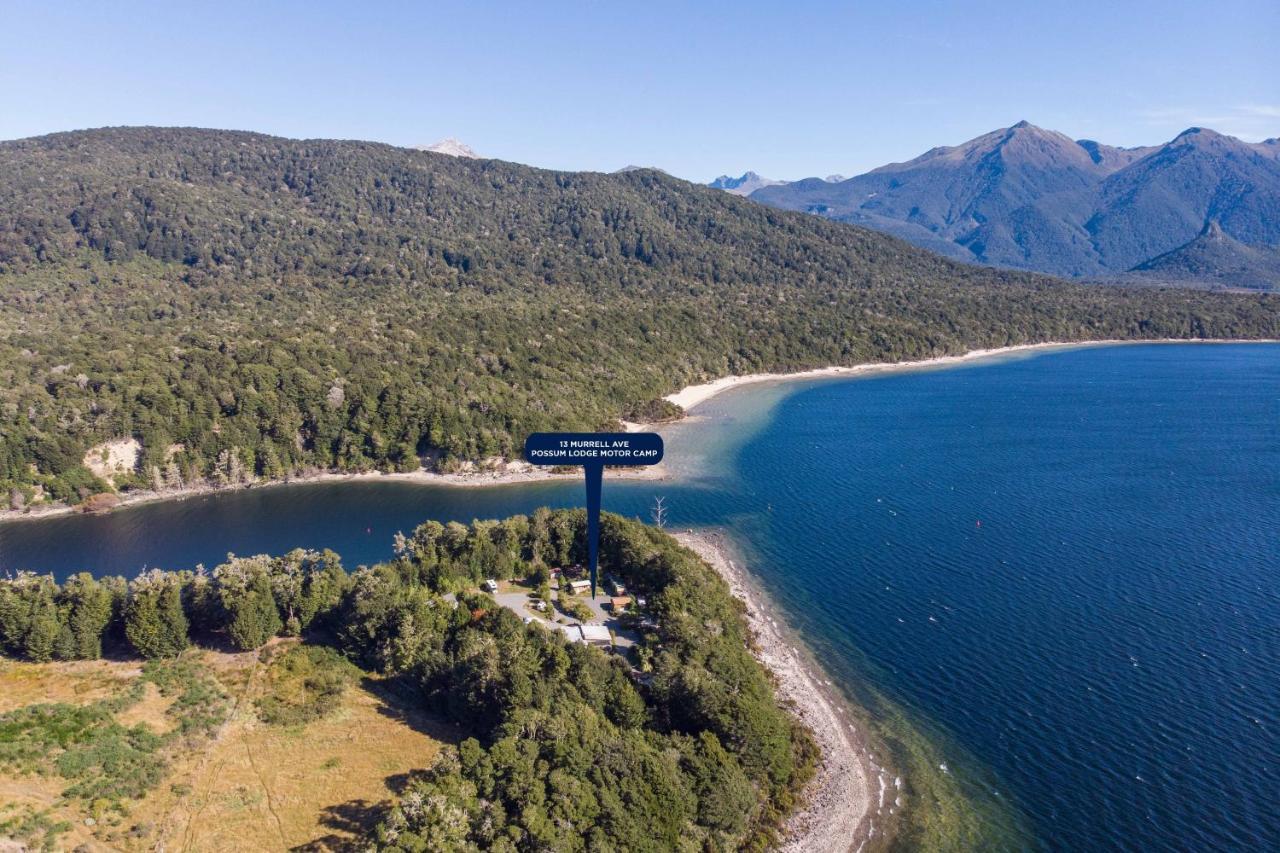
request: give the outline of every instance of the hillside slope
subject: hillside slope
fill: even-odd
[[[1264,145],[1252,145],[1207,129],[1192,128],[1146,157],[1108,177],[1100,187],[1091,215],[1085,226],[1096,245],[1101,266],[1113,272],[1131,268],[1192,240],[1211,218],[1220,225],[1225,234],[1247,245],[1269,247],[1280,245],[1280,164]]]
[[[956,264],[871,231],[764,206],[645,169],[621,174],[563,173],[358,142],[280,139],[246,132],[122,127],[0,143],[0,482],[22,503],[38,485],[47,496],[73,501],[104,487],[82,464],[86,449],[109,438],[134,437],[142,444],[135,481],[116,475],[116,485],[168,488],[200,479],[229,482],[311,468],[412,470],[425,457],[449,464],[517,453],[527,432],[547,428],[594,429],[683,384],[723,374],[935,356],[974,348],[1059,339],[1206,336],[1280,336],[1276,300],[1181,293],[1117,292]]]
[[[1164,283],[1200,282],[1224,287],[1259,290],[1280,290],[1280,251],[1248,246],[1226,235],[1217,222],[1210,222],[1198,236],[1187,244],[1135,267],[1126,278]]]

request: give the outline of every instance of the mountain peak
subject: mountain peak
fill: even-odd
[[[1037,168],[1060,169],[1088,172],[1096,170],[1097,163],[1092,153],[1062,133],[1044,129],[1023,120],[1003,131],[999,131],[979,137],[960,147],[972,146],[971,150],[976,153],[998,152],[1004,161],[1033,165]]]
[[[1003,133],[1004,139],[1020,139],[1043,140],[1053,139],[1056,143],[1075,142],[1069,137],[1060,132],[1043,128],[1033,124],[1026,120],[1022,120],[1003,131],[996,131],[997,134]]]
[[[1193,144],[1205,144],[1229,138],[1211,129],[1197,126],[1188,128],[1174,138],[1170,144],[1180,143]]]
[[[967,170],[984,158],[995,156],[1004,159],[1092,172],[1097,168],[1089,154],[1071,139],[1062,133],[1043,129],[1023,120],[1010,127],[993,130],[957,145],[936,147],[913,159],[902,163],[891,163],[873,170],[869,174],[899,173],[912,170],[941,168]]]
[[[445,155],[470,159],[482,159],[475,151],[455,137],[448,137],[428,146],[417,146],[417,149]]]
[[[741,177],[735,178],[729,175],[722,175],[708,184],[711,188],[724,190],[733,194],[745,196],[761,188],[786,183],[778,180],[766,178],[753,171],[746,171]]]

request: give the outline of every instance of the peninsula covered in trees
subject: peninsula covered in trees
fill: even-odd
[[[602,523],[601,564],[646,600],[649,617],[631,661],[567,640],[560,632],[528,623],[474,590],[482,578],[526,577],[585,557],[584,512],[539,510],[532,515],[465,525],[428,522],[398,541],[396,560],[347,574],[334,553],[296,551],[281,557],[230,558],[212,571],[148,572],[130,581],[79,575],[62,584],[28,574],[0,581],[0,645],[8,656],[37,661],[94,659],[107,652],[149,659],[143,678],[178,697],[169,713],[179,721],[169,735],[119,723],[117,715],[139,701],[142,683],[117,698],[81,706],[47,701],[0,713],[0,774],[18,772],[65,779],[68,808],[94,814],[103,831],[128,831],[130,806],[161,785],[177,749],[219,727],[226,713],[227,698],[187,650],[192,645],[253,651],[278,636],[301,635],[306,642],[288,653],[274,678],[301,677],[301,688],[258,703],[263,722],[303,726],[324,714],[351,679],[351,664],[389,678],[425,712],[453,723],[462,737],[408,783],[398,802],[377,815],[366,841],[384,850],[729,850],[764,848],[814,768],[818,755],[809,734],[778,706],[767,670],[752,656],[740,605],[711,568],[657,529],[607,514]]]
[[[589,430],[671,411],[658,398],[688,383],[728,374],[935,357],[975,349],[1057,340],[1280,336],[1280,298],[1265,296],[1090,288],[1040,276],[961,266],[880,234],[806,215],[773,210],[647,169],[611,175],[546,171],[498,161],[464,159],[370,143],[283,139],[249,133],[190,129],[120,128],[68,133],[0,143],[0,486],[12,507],[43,499],[74,503],[111,488],[166,490],[197,482],[231,483],[310,470],[407,470],[513,456],[530,431]],[[108,484],[89,451],[113,440],[134,448]]]

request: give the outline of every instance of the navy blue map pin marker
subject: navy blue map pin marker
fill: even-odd
[[[525,460],[532,464],[542,466],[582,465],[585,471],[587,506],[589,566],[592,598],[596,597],[602,475],[605,465],[630,466],[656,465],[663,457],[664,445],[661,436],[655,433],[535,433],[528,436],[525,445]]]

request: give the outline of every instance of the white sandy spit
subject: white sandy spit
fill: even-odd
[[[725,391],[744,385],[777,380],[793,380],[890,372],[946,366],[1004,355],[1045,350],[1140,344],[1235,343],[1273,343],[1277,341],[1186,339],[1159,339],[1155,340],[1109,340],[1078,342],[1054,342],[972,350],[961,355],[902,362],[872,362],[849,366],[833,366],[792,373],[763,373],[724,377],[705,383],[689,386],[663,398],[687,410]]]
[[[849,713],[846,704],[829,688],[831,681],[802,656],[774,619],[767,617],[772,608],[753,587],[745,571],[731,559],[715,533],[674,533],[676,539],[707,561],[728,583],[734,595],[745,603],[747,622],[756,640],[758,658],[775,676],[780,698],[792,704],[792,710],[812,732],[821,751],[821,764],[808,788],[802,807],[787,820],[782,850],[791,853],[840,853],[861,848],[876,832],[875,817],[884,811],[883,795],[877,808],[872,794],[872,773],[881,775],[876,785],[883,791],[888,771],[872,760],[868,741]]]

